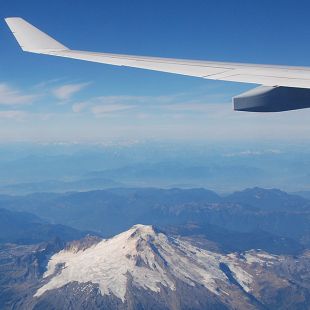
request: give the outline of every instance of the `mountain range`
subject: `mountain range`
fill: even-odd
[[[128,229],[133,225],[140,223],[162,227],[195,227],[200,228],[195,230],[187,230],[187,234],[198,232],[212,239],[228,250],[244,250],[251,249],[251,244],[278,254],[298,253],[301,249],[310,247],[310,201],[297,195],[292,195],[276,189],[252,188],[226,196],[220,196],[214,192],[204,189],[154,189],[150,188],[134,189],[120,188],[118,189],[102,190],[86,192],[75,192],[60,194],[41,193],[24,196],[0,196],[0,207],[13,211],[26,212],[31,213],[52,224],[59,224],[83,231],[92,231],[104,237],[108,237]],[[235,242],[231,244],[226,243],[233,237]]]
[[[165,142],[151,141],[133,141],[129,143],[110,143],[88,143],[84,144],[74,143],[43,143],[29,144],[25,143],[0,145],[0,193],[18,195],[37,192],[91,190],[123,186],[128,187],[160,187],[169,188],[173,187],[190,188],[197,187],[212,188],[222,192],[231,192],[238,189],[256,185],[263,187],[279,187],[288,191],[309,191],[310,178],[309,171],[310,164],[309,157],[310,151],[307,144],[300,146],[293,144],[279,144],[275,147],[274,143],[237,145],[226,143],[211,146],[207,143],[191,142],[182,143],[174,141]]]

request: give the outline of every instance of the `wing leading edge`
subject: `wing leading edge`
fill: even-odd
[[[14,18],[6,18],[6,22],[23,50],[29,52],[76,59],[112,65],[145,69],[171,73],[216,80],[260,84],[268,88],[258,88],[259,97],[255,92],[256,103],[260,97],[265,99],[272,94],[272,103],[277,96],[278,93],[282,94],[282,91],[273,91],[277,88],[284,89],[288,88],[284,93],[289,95],[288,97],[293,100],[291,105],[283,104],[276,100],[275,105],[270,111],[270,100],[264,100],[257,111],[262,112],[291,110],[303,107],[310,107],[310,68],[306,67],[297,67],[249,64],[218,62],[191,60],[167,58],[137,56],[72,50],[68,48],[21,18],[16,17]],[[255,106],[251,105],[251,109],[247,109],[247,102],[251,101],[251,94],[247,93],[243,95],[234,98],[234,104],[235,110],[252,111],[256,111]],[[302,91],[302,97],[305,102],[301,105],[297,103],[294,106],[294,100],[296,92],[293,88],[305,89],[297,92],[299,95]],[[237,108],[242,100],[242,109]],[[269,108],[263,108],[267,103]],[[286,96],[279,96],[283,99]],[[279,109],[276,107],[280,105]]]

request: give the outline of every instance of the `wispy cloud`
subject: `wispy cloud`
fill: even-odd
[[[78,113],[84,111],[88,111],[97,116],[109,113],[113,113],[121,111],[128,110],[135,108],[137,104],[145,100],[145,97],[133,96],[102,96],[96,97],[90,99],[90,100],[73,104],[72,107],[73,112]]]
[[[110,113],[116,112],[123,111],[135,108],[135,106],[122,104],[106,104],[102,105],[98,105],[94,106],[91,108],[91,112],[96,116],[99,117],[104,115]]]
[[[50,88],[55,87],[55,85],[60,83],[60,82],[64,81],[64,78],[54,78],[49,80],[43,81],[42,81],[33,86],[34,89],[44,90]]]
[[[210,114],[223,109],[223,104],[219,103],[210,103],[210,100],[207,100],[207,96],[201,96],[201,94],[195,97],[192,93],[180,93],[178,94],[174,94],[162,96],[132,96],[128,95],[112,96],[102,96],[94,97],[82,102],[73,103],[72,108],[73,112],[77,113],[84,112],[91,112],[96,115],[97,115],[96,111],[102,110],[106,113],[110,113],[125,110],[129,110],[133,108],[138,108],[140,113],[143,113],[143,119],[145,115],[151,115],[155,113],[168,114],[172,117],[174,115],[178,115],[178,119],[182,114],[195,113],[198,115],[209,113]],[[98,106],[104,106],[99,109]],[[226,104],[224,108],[228,108]],[[111,107],[115,105],[115,108]]]
[[[0,111],[0,119],[4,120],[25,121],[33,120],[46,121],[51,119],[55,114],[51,113],[46,113],[32,112],[20,110],[3,110],[5,111]]]
[[[68,84],[60,86],[52,90],[52,92],[55,97],[60,100],[67,100],[71,99],[73,95],[79,92],[90,84],[89,82],[85,83],[69,84]]]
[[[88,102],[78,102],[80,103],[76,103],[72,105],[72,111],[76,113],[80,113],[81,112],[89,106]]]
[[[32,94],[25,94],[20,91],[20,90],[13,88],[7,84],[5,83],[1,83],[0,86],[0,105],[16,105],[29,104],[34,102],[38,97],[38,95]]]
[[[214,110],[214,105],[219,106],[220,104],[200,103],[179,103],[181,104],[166,105],[166,109],[171,111],[178,112],[192,112],[203,113],[210,112],[213,108]]]
[[[122,95],[118,96],[104,96],[96,97],[91,100],[94,102],[100,102],[108,104],[123,103],[130,104],[134,103],[134,104],[148,101],[149,99],[153,97],[143,96],[135,96],[125,95]]]
[[[283,151],[276,149],[269,149],[265,150],[247,150],[235,153],[230,153],[224,154],[224,157],[246,157],[270,155],[278,155],[283,153]]]
[[[5,111],[0,111],[0,119],[7,119],[22,120],[26,119],[28,115],[28,113],[24,111],[16,110],[9,110]]]

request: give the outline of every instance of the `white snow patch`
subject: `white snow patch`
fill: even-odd
[[[274,264],[275,261],[279,261],[279,257],[275,255],[273,255],[263,252],[262,252],[249,251],[245,253],[246,262],[249,264],[257,263],[257,264],[261,265],[265,265],[270,266],[270,265]]]
[[[227,264],[232,272],[236,281],[240,284],[245,291],[248,292],[250,291],[250,285],[252,282],[253,281],[252,276],[235,263],[231,262],[228,262]]]

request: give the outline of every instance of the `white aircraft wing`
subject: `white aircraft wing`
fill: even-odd
[[[23,50],[29,52],[76,59],[112,65],[138,68],[191,76],[215,80],[260,84],[266,86],[254,92],[255,96],[265,94],[266,91],[272,91],[289,87],[290,88],[310,89],[310,67],[297,67],[233,63],[178,59],[127,55],[73,50],[68,48],[21,18],[16,17],[14,18],[6,18],[6,22]],[[248,98],[248,92],[239,97],[235,97],[236,101],[241,97],[244,102],[244,98]],[[287,98],[287,93],[281,96]],[[301,108],[297,103],[296,108]],[[306,101],[308,102],[310,107],[310,99]],[[296,95],[294,92],[293,96],[295,99]],[[243,110],[236,108],[235,104],[235,110]],[[294,109],[294,106],[288,109]],[[253,96],[251,92],[249,96]]]

